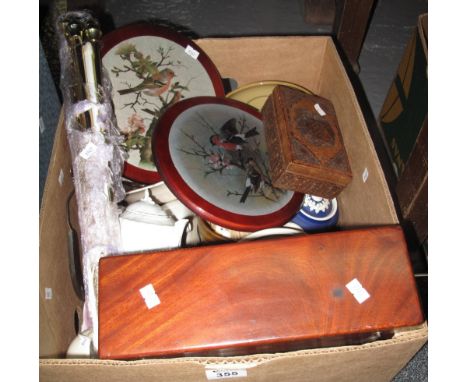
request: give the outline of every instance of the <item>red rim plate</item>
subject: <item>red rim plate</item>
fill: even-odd
[[[189,45],[199,53],[197,59],[206,71],[212,83],[214,89],[215,95],[221,97],[225,95],[224,89],[221,77],[215,65],[203,50],[190,39],[175,31],[165,27],[146,24],[133,24],[127,26],[121,27],[103,36],[101,47],[101,56],[102,58],[114,47],[118,44],[134,37],[150,36],[159,37],[169,40],[179,45],[185,49]],[[123,171],[123,176],[136,182],[147,184],[153,184],[158,182],[162,179],[158,171],[151,171],[133,165],[125,161]]]
[[[254,108],[241,102],[225,98],[215,97],[193,97],[179,102],[168,109],[159,120],[156,128],[153,132],[152,142],[153,156],[160,173],[167,186],[181,202],[205,220],[224,227],[240,231],[253,231],[280,226],[288,222],[299,209],[303,200],[303,194],[294,192],[288,202],[274,212],[258,215],[246,215],[225,210],[203,198],[188,184],[177,168],[172,158],[170,144],[170,133],[174,122],[180,115],[194,106],[203,105],[219,105],[230,106],[241,112],[247,113],[261,121],[261,114]]]

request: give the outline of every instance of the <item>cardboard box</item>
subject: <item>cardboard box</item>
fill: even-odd
[[[394,168],[398,176],[402,174],[409,159],[419,133],[427,117],[428,105],[428,78],[427,74],[428,56],[428,15],[424,14],[418,17],[418,24],[406,48],[394,80],[391,85],[379,116],[379,123],[384,133],[389,151],[394,164]]]
[[[206,381],[209,370],[220,369],[226,374],[232,373],[233,369],[247,381],[310,381],[352,381],[369,382],[388,381],[404,366],[427,340],[427,325],[397,330],[395,338],[363,345],[315,349],[273,354],[264,354],[235,357],[200,357],[165,359],[147,359],[135,361],[121,361],[90,359],[64,359],[65,353],[72,339],[76,336],[74,320],[76,313],[80,311],[80,301],[75,297],[69,275],[67,252],[66,198],[73,186],[70,174],[70,158],[62,118],[57,131],[40,213],[40,376],[42,381],[87,381]],[[234,78],[241,84],[267,79],[283,80],[297,83],[331,100],[335,107],[354,176],[352,181],[339,197],[341,211],[338,225],[342,228],[398,224],[398,220],[388,187],[354,92],[331,37],[256,37],[252,38],[209,39],[198,40],[197,44],[213,59],[223,77]]]

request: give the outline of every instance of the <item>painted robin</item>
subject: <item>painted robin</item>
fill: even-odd
[[[154,73],[151,77],[144,80],[137,86],[126,89],[118,90],[119,95],[123,95],[140,91],[147,95],[156,97],[161,95],[169,89],[171,82],[175,75],[174,71],[170,69],[165,69]]]
[[[253,158],[249,157],[246,162],[246,173],[247,177],[246,178],[245,188],[242,196],[239,202],[244,204],[246,200],[251,191],[256,192],[263,186],[263,176],[261,171],[259,167]]]
[[[223,125],[220,130],[220,134],[215,134],[210,137],[211,144],[216,146],[221,147],[229,151],[242,150],[242,144],[246,143],[248,138],[255,136],[259,134],[255,127],[249,130],[245,133],[240,133],[238,130],[236,125],[237,123],[235,118],[231,118],[226,122]]]

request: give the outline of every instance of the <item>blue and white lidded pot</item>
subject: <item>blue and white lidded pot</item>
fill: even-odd
[[[300,226],[305,232],[318,231],[333,227],[338,223],[338,204],[336,198],[328,199],[307,194],[306,194],[300,210],[290,221]]]

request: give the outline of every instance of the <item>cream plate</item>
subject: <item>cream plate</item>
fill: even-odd
[[[284,81],[262,81],[244,85],[227,94],[226,97],[232,99],[237,100],[255,107],[259,112],[262,108],[268,97],[273,91],[273,90],[277,85],[281,85],[300,90],[304,92],[309,94],[313,94],[311,91],[299,85],[292,83]]]
[[[300,234],[305,232],[301,228],[298,229],[290,227],[277,227],[271,228],[261,230],[251,233],[238,241],[256,240],[257,239],[276,236],[282,236]]]

